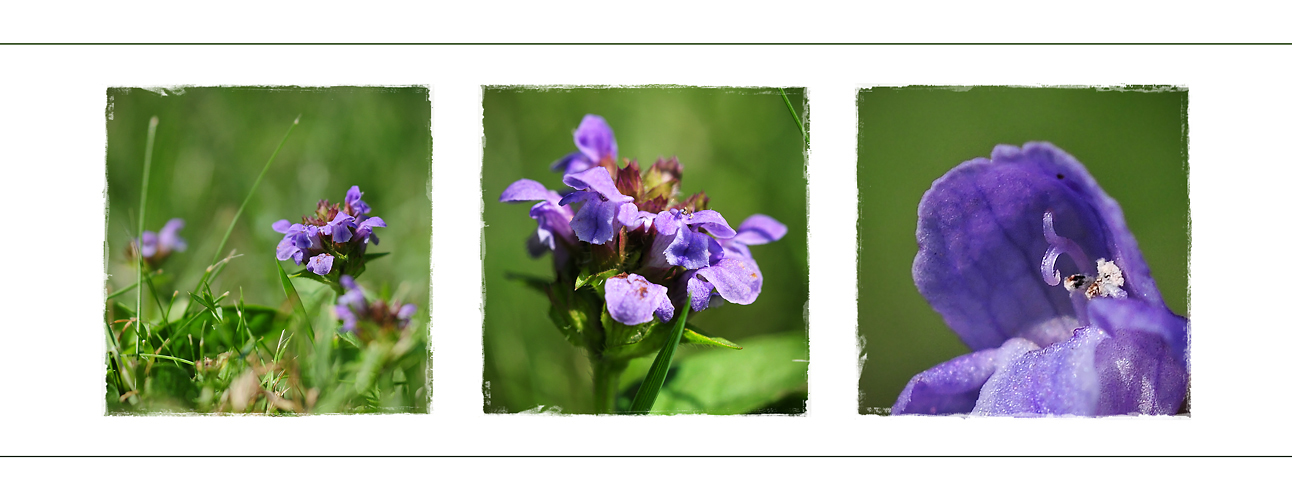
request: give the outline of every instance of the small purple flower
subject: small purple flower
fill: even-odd
[[[178,231],[184,227],[184,221],[179,218],[171,218],[159,232],[144,231],[139,239],[134,242],[132,246],[139,249],[139,254],[149,266],[158,266],[172,253],[186,250],[186,241],[178,236]]]
[[[344,203],[331,204],[326,200],[320,201],[314,214],[303,217],[302,223],[291,223],[287,218],[273,223],[272,229],[285,235],[276,247],[276,256],[280,261],[292,260],[298,265],[308,262],[306,269],[320,275],[325,275],[332,271],[334,257],[341,257],[345,267],[340,273],[352,272],[356,274],[362,271],[364,253],[369,242],[377,244],[379,238],[372,232],[375,227],[386,227],[386,223],[381,218],[367,215],[372,210],[361,198],[362,194],[357,186],[352,186],[347,193]]]
[[[538,224],[535,236],[538,244],[531,247],[530,254],[536,257],[545,251],[556,251],[558,239],[567,244],[571,244],[576,240],[569,223],[574,215],[569,207],[559,205],[562,197],[556,192],[546,189],[541,183],[528,179],[521,179],[506,187],[498,201],[507,202],[539,201],[530,209],[530,215]]]
[[[672,209],[655,215],[653,225],[657,234],[651,247],[644,265],[648,268],[661,269],[670,266],[681,266],[687,269],[699,269],[722,260],[724,250],[718,239],[732,238],[737,234],[716,210],[702,210],[694,213],[684,210]],[[699,231],[706,230],[712,237],[705,235]]]
[[[639,212],[631,196],[621,194],[605,168],[595,168],[564,176],[565,184],[577,190],[564,196],[558,204],[564,206],[579,202],[584,203],[570,221],[570,226],[579,240],[599,245],[609,241],[621,226],[633,229],[646,223],[653,215]]]
[[[552,164],[552,170],[560,171],[566,174],[578,173],[600,164],[602,160],[608,158],[612,163],[617,161],[618,153],[616,140],[613,131],[605,120],[600,116],[588,114],[582,120],[579,126],[574,133],[574,141],[578,149]]]
[[[651,320],[653,316],[658,316],[664,322],[670,321],[674,313],[674,307],[669,299],[667,290],[664,286],[651,283],[644,277],[634,274],[623,274],[605,280],[605,299],[607,311],[614,320],[625,325],[637,325]]]
[[[411,304],[401,305],[397,302],[388,304],[381,300],[369,304],[361,287],[348,275],[342,275],[339,281],[346,292],[338,297],[334,312],[342,322],[341,331],[354,333],[362,338],[370,339],[379,331],[394,329],[401,330],[407,327],[416,311],[416,306]],[[371,331],[374,326],[377,331]]]
[[[935,182],[920,202],[916,235],[920,247],[912,267],[916,286],[947,323],[974,352],[945,362],[913,377],[892,408],[894,414],[1067,415],[1172,414],[1179,410],[1188,386],[1187,344],[1189,321],[1168,311],[1117,203],[1106,194],[1078,161],[1049,143],[1029,143],[1021,147],[997,145],[990,159],[977,158],[959,165]]]
[[[690,293],[692,310],[701,311],[709,307],[714,294],[730,302],[745,305],[752,304],[760,294],[763,278],[748,246],[765,244],[779,240],[787,233],[787,227],[771,217],[756,213],[743,221],[733,236],[717,240],[722,251],[718,254],[716,262],[712,265],[682,274],[678,283],[685,283],[686,291]]]

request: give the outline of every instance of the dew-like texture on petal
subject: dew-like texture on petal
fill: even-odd
[[[603,157],[609,156],[613,159],[617,159],[618,153],[616,140],[613,131],[606,121],[601,116],[589,114],[584,117],[574,133],[574,141],[579,150],[594,164],[598,163]]]
[[[1011,337],[1028,338],[1043,346],[1066,336],[1060,328],[1073,322],[1054,318],[1077,318],[1068,294],[1062,287],[1046,285],[1038,269],[1048,246],[1043,233],[1044,211],[1053,211],[1055,232],[1078,243],[1091,259],[1103,258],[1116,261],[1126,275],[1126,289],[1131,296],[1161,304],[1161,299],[1136,244],[1125,223],[1119,205],[1102,191],[1082,165],[1069,155],[1048,143],[1028,143],[1021,148],[1005,145],[995,147],[991,160],[980,158],[964,162],[933,183],[920,202],[916,234],[919,247],[912,269],[917,288],[968,346],[975,350],[997,347]],[[1078,272],[1074,263],[1066,256],[1058,258],[1057,268],[1066,275]]]
[[[630,274],[626,276],[618,276],[608,279],[605,284],[605,299],[607,310],[614,320],[625,325],[635,325],[650,321],[657,310],[665,309],[664,304],[668,304],[666,308],[671,318],[673,309],[667,298],[667,290],[661,285],[653,284],[640,275]]]
[[[1134,332],[1154,335],[1162,339],[1177,364],[1187,366],[1188,335],[1189,323],[1187,319],[1176,315],[1165,308],[1138,300],[1095,299],[1088,304],[1087,311],[1092,324],[1115,336]]]
[[[761,214],[754,214],[744,220],[737,231],[733,241],[746,245],[760,245],[780,240],[787,232],[787,227],[783,224],[769,216]]]
[[[892,407],[892,415],[911,414],[943,415],[968,413],[973,410],[977,402],[981,388],[996,369],[997,349],[986,349],[957,357],[914,376],[908,383]]]
[[[499,201],[504,202],[536,201],[548,199],[549,190],[540,183],[536,181],[528,179],[521,179],[514,182],[506,188],[500,196]]]
[[[1097,347],[1109,337],[1097,328],[1079,328],[1070,339],[1039,349],[1027,339],[1011,339],[998,349],[997,370],[982,387],[977,404],[972,413],[978,415],[1027,416],[1052,415],[1096,416],[1100,397],[1100,374],[1095,361]]]
[[[1101,389],[1098,402],[1097,415],[1137,414],[1174,414],[1179,411],[1187,390],[1188,377],[1185,365],[1175,360],[1166,341],[1159,334],[1128,330],[1116,332],[1100,343],[1096,349],[1094,362],[1098,370]]]
[[[697,270],[696,274],[704,279],[714,287],[722,298],[730,302],[743,305],[752,304],[760,293],[763,280],[761,272],[753,259],[747,259],[732,253],[713,265]]]

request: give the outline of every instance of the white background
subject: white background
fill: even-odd
[[[8,216],[7,244],[1,246],[0,455],[1263,455],[1292,453],[1292,399],[1286,395],[1292,329],[1282,322],[1292,298],[1284,276],[1292,105],[1288,84],[1290,46],[824,46],[0,46],[0,167]],[[1016,419],[902,418],[858,415],[856,317],[856,92],[859,87],[902,84],[1047,85],[1169,84],[1188,87],[1191,214],[1192,416],[1188,418]],[[434,138],[432,287],[434,395],[429,415],[300,417],[104,417],[103,292],[105,89],[114,86],[228,85],[411,85],[431,87]],[[809,161],[810,404],[806,416],[566,417],[482,414],[480,231],[481,84],[800,86],[808,88],[812,145]],[[381,495],[390,492],[634,496],[655,491],[642,485],[659,474],[670,487],[783,496],[840,489],[853,494],[1003,493],[993,487],[1041,488],[1064,497],[1111,491],[1133,493],[1264,494],[1286,461],[1225,459],[725,459],[438,459],[113,459],[7,459],[0,462],[0,487],[68,490],[130,496],[165,484],[172,494],[223,495],[270,491]],[[403,12],[322,22],[303,12],[292,23],[273,25],[256,16],[233,30],[256,41],[358,41],[353,29],[384,41],[478,41],[547,35],[549,41],[636,41],[635,33],[653,33],[681,41],[745,41],[756,35],[807,33],[818,41],[916,41],[869,12],[853,10],[852,25],[807,3],[804,21],[756,12],[729,12],[718,35],[688,16],[670,24],[665,2],[633,19],[631,10],[581,25],[549,14],[501,24],[454,26],[454,19],[475,14],[446,9],[419,28]],[[919,33],[969,40],[1071,41],[1090,32],[1123,41],[1174,40],[1178,29],[1224,24],[1238,15],[1237,9],[1193,19],[1157,16],[1147,25],[1076,12],[1062,25],[1039,21],[1060,12],[1001,13],[974,25],[950,12]],[[59,31],[21,30],[7,41],[212,41],[222,34],[212,26],[182,30],[174,19],[149,25],[159,14],[98,25],[89,10]],[[1244,41],[1265,41],[1288,16],[1243,16],[1252,30],[1230,32]],[[22,25],[27,13],[4,23]]]

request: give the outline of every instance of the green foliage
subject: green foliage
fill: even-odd
[[[651,412],[661,414],[686,413],[735,414],[771,412],[776,413],[797,413],[805,410],[807,385],[807,345],[801,332],[783,332],[749,338],[743,342],[744,350],[710,349],[682,351],[667,373]],[[621,380],[620,399],[625,400],[641,386],[650,365],[644,358],[630,363]]]

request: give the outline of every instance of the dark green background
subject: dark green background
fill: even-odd
[[[557,405],[567,412],[591,412],[591,369],[584,352],[568,344],[548,318],[548,298],[503,276],[509,272],[552,277],[550,254],[534,261],[525,253],[525,242],[537,225],[527,214],[532,203],[503,204],[496,200],[504,187],[521,178],[535,179],[551,189],[562,189],[561,175],[549,170],[550,163],[575,150],[572,134],[585,113],[602,115],[614,130],[621,158],[636,158],[644,169],[657,158],[676,155],[685,168],[681,190],[688,195],[703,189],[711,198],[710,208],[720,211],[733,227],[755,212],[770,215],[788,226],[788,236],[777,242],[751,248],[765,278],[763,291],[755,303],[747,306],[729,304],[697,314],[694,323],[712,334],[736,341],[767,334],[804,331],[804,315],[807,296],[806,189],[802,138],[779,93],[772,89],[649,88],[645,89],[552,89],[488,88],[484,94],[484,127],[486,142],[483,159],[485,312],[484,375],[489,396],[485,411],[522,411],[541,405]],[[700,353],[740,357],[742,351],[714,352],[713,348],[681,347],[680,359]],[[803,112],[803,89],[786,90],[801,117]]]
[[[159,116],[149,190],[145,229],[156,231],[171,217],[183,218],[187,225],[179,234],[188,241],[188,252],[174,254],[163,268],[173,278],[165,284],[185,292],[192,289],[211,260],[230,221],[268,159],[297,115],[302,116],[233,231],[223,253],[235,249],[244,256],[233,260],[212,286],[216,296],[228,289],[235,301],[240,292],[246,302],[276,307],[285,300],[275,267],[275,248],[282,236],[269,226],[280,218],[299,222],[302,215],[313,212],[319,198],[342,202],[349,186],[359,185],[375,216],[381,216],[390,227],[375,229],[382,242],[368,251],[392,253],[370,264],[358,282],[373,292],[387,288],[398,297],[417,305],[420,323],[425,325],[428,315],[431,208],[428,196],[431,108],[426,88],[190,88],[164,95],[140,89],[108,89],[107,174],[109,206],[107,228],[109,291],[135,283],[135,272],[123,252],[137,228],[140,187],[149,118]],[[295,280],[302,293],[318,285],[307,280]],[[290,261],[283,263],[289,273],[302,268]]]
[[[859,93],[860,120],[858,178],[860,192],[859,333],[864,339],[867,358],[860,377],[860,406],[862,413],[886,411],[913,375],[969,351],[915,289],[910,269],[917,249],[915,235],[918,201],[934,180],[962,162],[977,157],[989,157],[994,146],[1047,140],[1076,157],[1120,205],[1170,309],[1187,317],[1187,262],[1189,245],[1186,124],[1187,92],[1170,88],[1129,90],[1049,88],[954,88],[909,87],[868,89]]]

